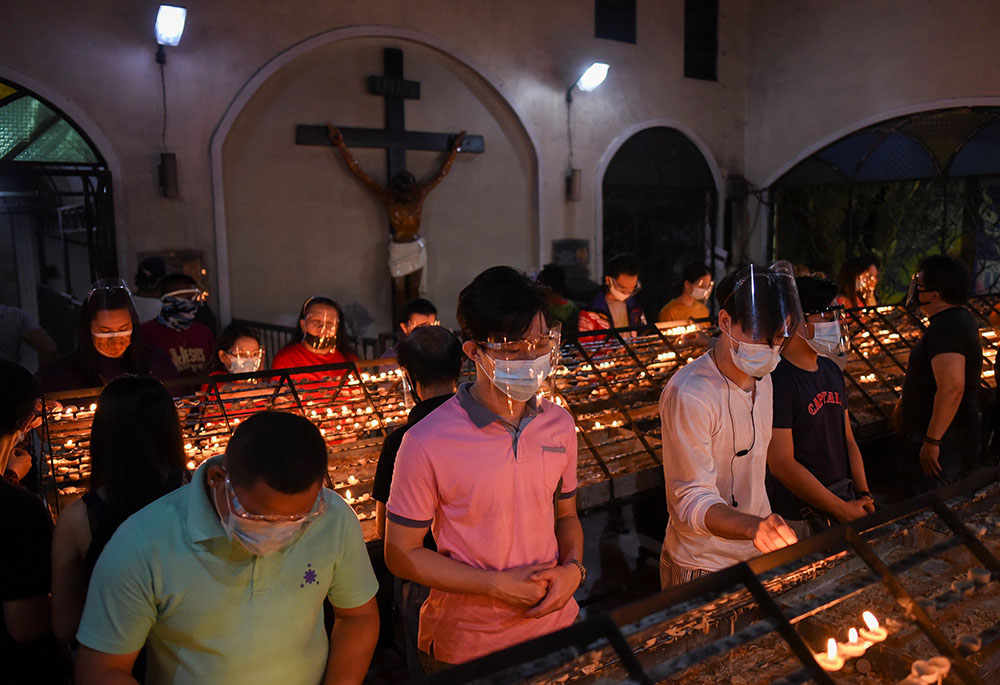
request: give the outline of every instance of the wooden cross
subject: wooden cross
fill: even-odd
[[[385,97],[385,127],[381,129],[349,127],[340,128],[345,143],[348,147],[385,148],[387,156],[387,177],[391,179],[397,172],[406,171],[406,150],[448,151],[454,134],[412,131],[405,130],[404,104],[406,99],[420,99],[420,82],[403,79],[403,54],[401,50],[387,47],[383,51],[384,71],[383,76],[373,75],[368,78],[368,93]],[[327,146],[331,145],[325,125],[296,125],[296,144]],[[482,135],[465,135],[460,153],[484,153],[484,141]]]

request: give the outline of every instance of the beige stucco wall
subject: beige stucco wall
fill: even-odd
[[[562,236],[595,239],[596,170],[623,131],[647,121],[670,119],[685,123],[713,157],[713,164],[738,171],[743,164],[748,4],[739,0],[721,2],[719,83],[690,81],[682,77],[683,2],[640,1],[637,46],[593,38],[593,3],[583,0],[484,0],[480,2],[415,2],[403,0],[353,0],[335,3],[306,0],[260,3],[231,0],[191,3],[187,29],[179,47],[167,49],[166,79],[169,112],[167,147],[178,155],[181,198],[171,201],[158,196],[156,171],[161,125],[159,75],[152,29],[157,4],[124,0],[38,0],[4,7],[4,39],[0,44],[0,76],[39,86],[55,104],[74,114],[113,165],[121,269],[128,277],[134,272],[137,252],[181,247],[204,250],[214,277],[215,241],[210,143],[229,106],[258,71],[301,42],[323,33],[354,26],[372,37],[404,29],[476,72],[517,115],[534,148],[537,179],[537,205],[531,212],[540,252],[518,267],[533,268],[549,256],[549,241]],[[572,204],[563,201],[563,172],[567,163],[565,87],[595,58],[612,64],[611,77],[598,91],[577,97],[573,106],[574,165],[583,170],[583,200]],[[489,213],[493,199],[488,192],[461,198],[472,214]],[[455,121],[446,108],[426,111],[428,127],[438,131]],[[367,219],[376,216],[368,200],[360,197],[356,211]],[[289,274],[258,273],[262,287]],[[458,262],[453,267],[468,279],[470,268]],[[243,315],[263,318],[264,312],[240,311]],[[388,303],[387,292],[374,305]]]
[[[865,125],[908,111],[929,109],[959,101],[994,101],[1000,93],[1000,72],[995,57],[1000,16],[1000,3],[983,0],[840,0],[834,3],[823,0],[760,0],[749,14],[750,63],[747,102],[746,169],[749,179],[761,186],[796,162],[801,155]]]

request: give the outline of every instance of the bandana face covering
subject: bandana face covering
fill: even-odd
[[[177,331],[187,330],[193,322],[199,307],[198,302],[173,296],[164,296],[161,300],[161,312],[157,318],[158,322],[167,327]]]
[[[107,358],[120,358],[125,352],[131,343],[132,328],[122,331],[100,333],[91,331],[92,340],[94,347],[98,353]]]
[[[330,335],[324,335],[318,336],[307,332],[303,334],[303,342],[312,349],[318,352],[330,352],[336,345],[336,334]]]

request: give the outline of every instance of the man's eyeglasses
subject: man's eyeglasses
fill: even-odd
[[[313,519],[326,512],[326,503],[323,497],[322,487],[312,508],[309,512],[303,514],[283,515],[261,514],[248,513],[238,498],[227,474],[225,478],[226,491],[232,513],[241,519],[276,523],[294,522]]]

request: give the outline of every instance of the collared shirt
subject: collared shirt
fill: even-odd
[[[227,536],[206,491],[205,472],[218,458],[202,464],[191,483],[158,500],[133,515],[115,533],[99,559],[91,581],[77,639],[91,649],[112,654],[128,654],[147,644],[147,683],[268,683],[315,685],[324,677],[329,644],[323,624],[323,600],[327,597],[336,608],[358,607],[373,598],[378,586],[366,550],[357,516],[341,497],[323,488],[328,511],[314,520],[283,550],[257,558]]]
[[[751,541],[724,539],[713,534],[705,525],[705,515],[712,505],[737,503],[737,511],[763,518],[771,513],[765,488],[766,454],[772,431],[772,383],[769,375],[756,381],[756,393],[745,391],[723,377],[710,354],[706,353],[674,374],[663,389],[659,404],[663,443],[663,466],[669,517],[663,546],[674,563],[687,569],[719,570],[760,554]],[[741,450],[750,450],[743,456],[736,456]]]
[[[430,526],[441,554],[478,569],[501,570],[538,563],[558,562],[558,544],[554,533],[556,499],[574,497],[577,486],[577,441],[574,422],[566,410],[550,402],[530,402],[517,426],[505,421],[472,398],[469,384],[463,384],[455,396],[407,431],[399,450],[386,515],[395,524],[414,527]],[[539,619],[524,619],[523,610],[485,596],[461,595],[433,589],[421,612],[418,646],[445,663],[460,663],[570,625],[579,611],[573,599],[560,610]]]

